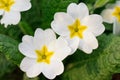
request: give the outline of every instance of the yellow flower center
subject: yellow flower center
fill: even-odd
[[[50,64],[50,59],[54,52],[49,52],[46,46],[43,46],[41,50],[35,50],[37,57],[37,62],[39,63],[42,62],[46,62],[44,63]]]
[[[82,26],[79,19],[76,19],[74,23],[73,24],[68,26],[68,28],[70,32],[70,37],[72,38],[76,36],[77,36],[82,39],[83,37],[83,33],[86,29],[87,27],[83,25]]]
[[[4,10],[8,12],[10,11],[11,7],[15,2],[14,0],[0,0],[0,9]]]
[[[118,6],[116,6],[113,13],[111,14],[114,16],[118,19],[119,23],[120,21],[120,7]]]

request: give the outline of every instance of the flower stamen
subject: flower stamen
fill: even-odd
[[[37,57],[37,62],[39,63],[42,62],[46,62],[44,63],[50,64],[50,59],[54,52],[49,52],[46,46],[43,46],[41,50],[35,50]]]
[[[0,0],[0,9],[4,10],[8,12],[10,11],[11,7],[15,2],[14,0]]]
[[[70,32],[70,37],[72,38],[76,36],[77,36],[82,39],[83,37],[83,33],[86,29],[87,27],[83,25],[82,26],[79,19],[76,19],[76,20],[73,24],[68,26],[68,28]]]

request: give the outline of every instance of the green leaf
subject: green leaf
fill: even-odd
[[[97,0],[94,5],[94,8],[98,8],[103,6],[111,0]]]
[[[23,56],[18,50],[18,42],[15,40],[9,37],[2,34],[0,34],[0,53],[1,51],[4,55],[5,53],[5,55],[8,60],[10,60],[16,64],[19,65],[23,57]]]
[[[21,30],[24,34],[33,35],[34,33],[34,32],[30,26],[29,24],[28,26],[28,23],[24,21],[25,22],[21,21],[19,24],[19,26]]]
[[[112,75],[115,73],[116,73],[120,72],[120,37],[119,37],[112,35],[103,35],[98,38],[99,42],[99,48],[95,50],[94,51],[93,53],[89,55],[84,53],[80,51],[78,51],[73,55],[71,57],[67,58],[66,63],[67,61],[66,66],[67,66],[65,71],[61,78],[63,79],[61,80],[111,80]]]
[[[41,7],[40,11],[41,9],[40,22],[41,22],[40,27],[44,28],[42,29],[50,28],[50,25],[54,17],[54,14],[57,12],[64,12],[62,11],[66,12],[67,8],[67,6],[71,3],[78,3],[79,0],[41,0],[40,3],[40,9]]]
[[[0,53],[0,79],[2,79],[2,76],[7,73],[9,73],[15,69],[15,65],[11,62],[6,59],[4,55],[5,54]]]

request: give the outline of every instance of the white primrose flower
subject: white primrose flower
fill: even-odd
[[[21,18],[20,12],[25,11],[31,8],[31,5],[30,0],[0,0],[0,15],[3,17],[0,19],[0,23],[5,25],[6,28],[8,25],[14,24],[14,25],[18,24]]]
[[[104,22],[110,23],[114,23],[113,28],[113,33],[117,35],[120,35],[120,1],[116,1],[116,3],[114,4],[109,4],[107,5],[105,10],[102,11],[101,15],[103,18]]]
[[[78,48],[86,53],[88,53],[88,54],[92,52],[92,50],[97,48],[98,46],[98,42],[96,38],[96,36],[98,36],[102,34],[104,32],[105,28],[103,24],[102,25],[103,20],[101,16],[96,14],[89,15],[89,12],[87,6],[83,3],[78,4],[78,5],[74,3],[72,3],[68,6],[67,11],[67,13],[63,12],[57,12],[54,16],[54,21],[52,21],[51,26],[54,31],[62,37],[63,37],[68,41],[70,48],[71,46],[72,52],[71,54],[75,52],[77,48]]]
[[[52,29],[46,29],[44,32],[42,29],[38,28],[35,32],[35,33],[34,37],[26,35],[22,38],[22,43],[19,44],[19,49],[22,54],[26,56],[22,61],[20,65],[20,69],[25,72],[26,72],[27,76],[31,78],[38,76],[41,72],[42,73],[49,79],[53,79],[58,75],[59,75],[64,72],[64,67],[62,61],[64,59],[70,54],[71,50],[68,46],[68,45],[67,41],[63,39],[60,36],[57,40],[56,37],[56,36]]]

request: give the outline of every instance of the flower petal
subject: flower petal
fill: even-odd
[[[92,48],[82,40],[80,40],[79,47],[78,48],[84,52],[88,54],[92,53]]]
[[[71,15],[74,19],[79,18],[80,20],[84,18],[84,17],[89,15],[89,12],[87,7],[84,3],[80,3],[78,6],[76,3],[71,3],[68,7],[67,9],[67,13]]]
[[[71,16],[63,12],[58,12],[60,13],[56,13],[54,16],[54,20],[51,24],[52,29],[58,34],[64,36],[69,34],[68,25],[72,24],[73,22],[73,20]]]
[[[37,77],[42,71],[42,69],[43,69],[41,64],[37,64],[36,62],[36,64],[32,66],[28,69],[26,73],[28,77],[33,78]]]
[[[36,55],[34,49],[33,41],[33,37],[26,35],[25,35],[22,40],[23,42],[19,44],[19,49],[22,54],[28,57],[32,58],[36,58]]]
[[[94,14],[95,15],[91,15],[86,17],[82,20],[82,24],[86,26],[87,26],[88,30],[92,32],[95,36],[99,36],[100,35],[104,32],[105,28],[103,24],[102,25],[103,20],[101,16]]]
[[[96,49],[98,46],[98,42],[95,36],[91,33],[86,31],[85,33],[84,31],[84,38],[83,38],[86,43],[91,47],[93,48],[91,49]],[[88,40],[89,40],[89,41],[88,42]]]
[[[104,22],[111,23],[113,23],[114,16],[113,18],[112,14],[113,10],[111,9],[106,9],[102,11],[101,15],[103,18]]]
[[[55,45],[49,45],[49,48],[54,48],[55,49],[54,52],[55,50],[54,57],[55,58],[61,60],[65,59],[71,52],[71,50],[68,46],[68,44],[66,40],[64,39],[62,38],[64,37],[60,37],[56,40]],[[54,46],[56,47],[53,47]]]
[[[25,72],[26,72],[27,76],[31,78],[38,76],[42,71],[43,67],[42,69],[42,64],[40,64],[36,63],[35,59],[30,58],[26,57],[22,60],[22,61],[20,65],[20,69]]]
[[[63,63],[62,62],[57,60],[53,60],[52,62],[51,60],[51,63],[47,65],[44,66],[43,75],[44,73],[45,77],[47,77],[49,79],[54,79],[56,76],[61,74],[62,72],[63,74],[64,68]]]
[[[14,24],[15,25],[19,23],[21,16],[20,17],[20,12],[12,11],[8,12],[5,12],[3,16],[2,15],[1,24],[5,24],[5,28],[6,27],[9,25]]]
[[[45,44],[48,45],[53,41],[57,40],[56,39],[56,36],[52,29],[46,29],[44,32]]]
[[[116,19],[114,20],[113,29],[113,34],[118,35],[120,35],[120,22]]]
[[[20,65],[20,69],[25,72],[32,66],[35,65],[35,59],[30,58],[26,57],[21,61]]]
[[[86,31],[84,33],[84,37],[81,41],[80,39],[79,48],[80,49],[84,51],[84,52],[89,54],[90,53],[92,52],[92,49],[96,49],[98,46],[98,42],[94,35],[90,32]]]
[[[31,7],[31,5],[30,0],[15,0],[15,4],[11,7],[12,10],[17,11],[25,11],[30,9]]]
[[[35,49],[39,49],[38,50],[42,48],[45,44],[44,32],[41,28],[37,28],[34,35],[34,41]]]
[[[64,37],[65,39],[66,41],[67,39],[68,44],[71,49],[71,51],[70,55],[74,53],[77,49],[79,44],[79,38],[77,37],[72,38],[68,37]]]

